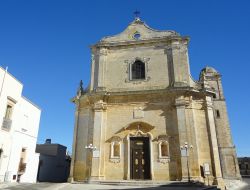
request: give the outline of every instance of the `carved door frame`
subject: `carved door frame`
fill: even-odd
[[[130,133],[126,136],[125,141],[126,146],[124,147],[126,148],[125,153],[124,155],[126,156],[125,167],[125,176],[124,176],[126,180],[130,180],[131,178],[131,165],[130,160],[131,156],[130,151],[130,137],[148,137],[149,139],[149,148],[150,166],[150,180],[154,180],[153,163],[153,150],[152,141],[153,137],[151,133],[143,133],[142,131],[138,130],[136,132],[132,133]],[[126,155],[127,153],[127,157]]]

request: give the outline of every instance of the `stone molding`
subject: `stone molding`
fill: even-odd
[[[163,164],[166,164],[170,162],[170,158],[168,157],[166,158],[159,158],[158,161],[159,162]]]
[[[111,158],[108,160],[112,163],[120,163],[120,158]]]
[[[91,46],[92,50],[93,49],[100,47],[105,47],[103,48],[109,47],[109,48],[121,46],[134,46],[139,45],[144,46],[148,44],[151,45],[162,43],[168,43],[169,45],[173,43],[173,41],[175,42],[177,41],[182,43],[180,44],[188,44],[188,43],[190,40],[190,38],[186,36],[167,36],[163,37],[149,39],[133,40],[122,41],[112,42],[105,42],[103,41]]]

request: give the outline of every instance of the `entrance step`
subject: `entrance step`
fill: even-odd
[[[158,186],[165,187],[163,186],[170,187],[184,187],[182,188],[189,187],[199,187],[203,190],[220,190],[215,186],[206,186],[202,183],[198,182],[190,182],[172,181],[161,181],[143,180],[91,180],[89,181],[84,181],[72,182],[77,184],[82,183],[98,184],[103,185],[109,185],[128,186],[149,187],[154,187]]]

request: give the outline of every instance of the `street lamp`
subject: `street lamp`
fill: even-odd
[[[188,142],[185,142],[183,146],[180,146],[180,149],[185,151],[185,155],[187,159],[187,163],[188,175],[188,182],[190,182],[190,178],[189,163],[189,158],[188,160],[189,155],[189,151],[187,150],[192,149],[193,149],[193,146],[192,145],[188,145]]]
[[[89,151],[93,151],[97,149],[97,147],[95,146],[92,145],[94,144],[88,144],[90,145],[86,145],[85,148],[86,149],[91,150]]]
[[[85,149],[91,151],[93,154],[93,150],[94,151],[98,148],[92,144],[88,144],[90,145],[87,145],[86,144]],[[90,180],[91,175],[91,171],[92,163],[89,167],[89,179],[87,180]]]

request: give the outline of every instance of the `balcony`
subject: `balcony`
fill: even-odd
[[[12,121],[11,119],[3,118],[2,129],[8,131],[11,129]]]

